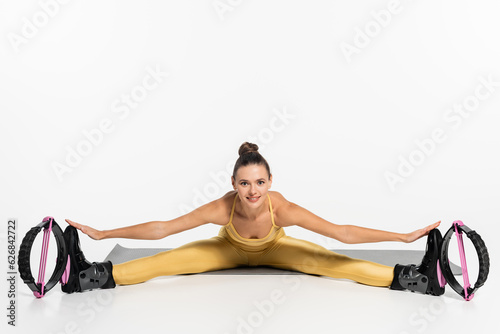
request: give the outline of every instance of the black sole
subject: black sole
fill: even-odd
[[[81,289],[79,281],[79,273],[84,270],[90,267],[91,263],[86,260],[80,248],[80,244],[78,234],[78,230],[72,226],[68,226],[65,230],[63,235],[68,251],[69,271],[68,280],[65,284],[61,284],[61,288],[63,292],[68,293],[81,292]]]
[[[439,279],[440,272],[438,270],[439,263],[438,262],[440,254],[442,243],[442,235],[438,229],[434,229],[429,232],[427,242],[426,251],[421,264],[415,269],[422,274],[427,276],[428,280],[429,280],[427,289],[426,294],[437,296],[444,294],[445,290],[444,285],[442,288]]]

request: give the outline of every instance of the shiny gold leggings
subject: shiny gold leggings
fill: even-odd
[[[314,243],[284,235],[269,244],[254,249],[247,247],[238,247],[237,243],[220,235],[207,239],[191,242],[180,247],[162,252],[152,256],[141,258],[113,266],[113,276],[116,283],[123,285],[140,283],[159,276],[195,273],[246,266],[267,266],[317,275],[348,279],[364,284],[375,286],[389,287],[393,279],[393,267],[383,265],[338,254]]]

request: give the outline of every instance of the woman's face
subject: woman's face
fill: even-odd
[[[248,205],[257,207],[260,206],[272,184],[272,174],[268,179],[268,174],[265,166],[261,165],[251,164],[251,165],[240,167],[236,174],[236,181],[232,177],[233,188],[238,191],[239,194],[242,201]]]

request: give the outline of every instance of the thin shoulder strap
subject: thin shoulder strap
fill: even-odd
[[[269,200],[269,204],[271,215],[272,222],[273,226],[276,226],[274,219],[273,209],[272,207],[271,200],[269,194],[269,192],[267,195]]]
[[[235,208],[236,200],[238,196],[238,194],[235,195],[237,196],[235,196],[231,212],[230,219],[229,223],[227,224],[231,224],[232,222],[233,217]]]

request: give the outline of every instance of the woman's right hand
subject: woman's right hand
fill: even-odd
[[[70,225],[81,231],[83,233],[87,235],[91,238],[95,240],[101,240],[103,237],[103,232],[99,230],[97,230],[89,226],[83,225],[72,221],[68,219],[64,220]]]

